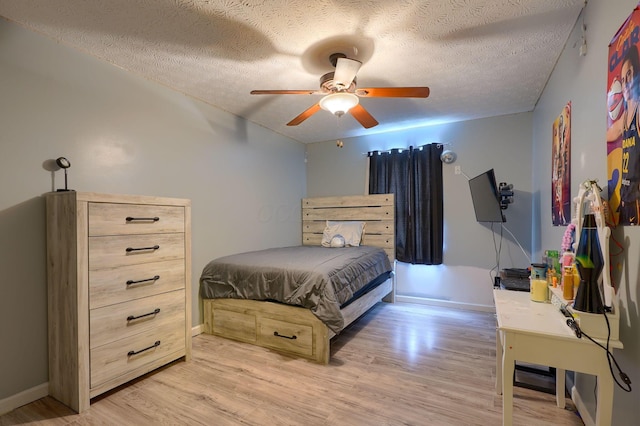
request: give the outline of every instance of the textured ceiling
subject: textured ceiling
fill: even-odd
[[[586,0],[261,0],[0,0],[0,14],[10,20],[136,74],[181,92],[302,142],[315,142],[417,126],[528,111],[533,109]],[[357,75],[358,87],[428,86],[432,94],[426,99],[361,98],[361,103],[381,124],[367,130],[348,114],[339,119],[322,110],[297,126],[285,126],[288,122],[320,99],[320,95],[249,95],[252,89],[319,89],[319,76],[332,70],[327,56],[337,51],[364,62]]]

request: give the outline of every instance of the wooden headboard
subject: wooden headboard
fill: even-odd
[[[385,249],[393,265],[395,258],[395,233],[394,210],[394,194],[377,194],[373,195],[346,196],[303,198],[302,205],[303,245],[321,245],[322,236],[327,220],[338,221],[366,221],[364,236],[362,240],[363,245],[375,246]]]

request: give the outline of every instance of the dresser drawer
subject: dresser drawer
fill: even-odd
[[[135,335],[90,350],[90,357],[91,371],[90,386],[94,388],[109,380],[116,378],[144,365],[155,361],[161,358],[175,353],[177,358],[185,354],[185,321],[156,329],[148,333]]]
[[[258,341],[260,345],[291,353],[309,356],[313,355],[313,332],[311,326],[288,323],[269,318],[261,317],[258,321]]]
[[[184,208],[179,206],[144,205],[128,204],[96,203],[89,203],[88,207],[89,221],[89,236],[161,233],[169,233],[184,232],[185,221]]]
[[[180,233],[162,234],[92,237],[89,238],[89,271],[130,265],[181,259],[185,258],[184,234]]]
[[[173,261],[148,263],[105,269],[98,269],[89,273],[89,308],[93,309],[126,301],[145,297],[180,289],[185,287],[185,263],[183,259],[171,260]]]
[[[148,334],[156,328],[161,328],[180,323],[184,332],[185,309],[185,293],[183,289],[171,292],[91,310],[90,315],[90,349],[137,334]]]

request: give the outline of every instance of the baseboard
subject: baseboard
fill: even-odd
[[[495,312],[495,307],[493,306],[467,303],[444,300],[426,298],[420,297],[404,296],[396,294],[396,302],[412,303],[417,304],[440,306],[453,308],[487,312]]]
[[[576,407],[585,426],[595,426],[595,422],[591,416],[582,399],[579,392],[574,385],[571,389],[571,397]]]
[[[49,386],[47,381],[46,382],[1,400],[0,401],[0,415],[7,413],[15,409],[44,397],[48,395]]]
[[[198,335],[203,333],[203,324],[198,324],[200,325],[194,326],[192,328],[192,337],[194,337]]]

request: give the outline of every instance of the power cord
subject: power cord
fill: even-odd
[[[496,233],[494,230],[494,223],[491,223],[491,227],[494,249],[495,254],[496,258],[495,259],[496,263],[494,267],[489,271],[489,276],[493,283],[494,287],[499,287],[499,285],[496,285],[498,281],[496,278],[500,276],[500,260],[502,247],[503,237],[503,232],[502,234],[503,226],[500,227],[499,242],[496,239]],[[492,274],[495,272],[495,275]]]
[[[608,334],[606,342],[606,347],[595,340],[583,331],[580,328],[572,314],[563,305],[560,309],[563,314],[567,317],[566,323],[574,332],[577,338],[582,338],[582,335],[601,348],[606,351],[609,367],[612,377],[617,385],[626,392],[632,392],[631,381],[627,374],[621,370],[615,358],[609,349],[610,336],[611,332],[609,321],[606,312],[603,313],[607,326]],[[613,368],[614,364],[618,372],[619,377],[623,384],[620,383],[614,372]]]

